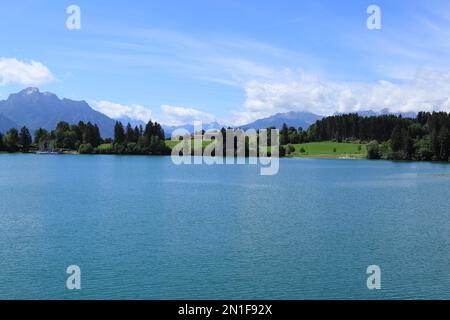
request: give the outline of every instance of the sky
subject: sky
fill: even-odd
[[[195,120],[233,125],[244,124],[279,112],[306,111],[322,115],[363,110],[419,111],[450,110],[450,3],[445,0],[371,0],[317,0],[313,1],[225,0],[153,1],[55,0],[1,0],[0,8],[0,99],[6,99],[9,95],[29,86],[56,93],[60,97],[86,101],[94,108],[114,118],[125,117],[145,121],[151,119],[170,125],[189,123]],[[67,29],[67,9],[71,4],[80,7],[81,29]],[[371,14],[366,11],[370,5],[378,5],[381,13],[381,29],[368,29],[367,21]]]

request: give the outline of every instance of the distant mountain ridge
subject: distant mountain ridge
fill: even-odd
[[[285,122],[288,126],[298,128],[300,127],[306,130],[313,124],[317,121],[322,119],[323,116],[308,112],[296,112],[293,111],[285,113],[278,113],[274,115],[267,118],[257,120],[253,122],[246,125],[241,126],[240,128],[245,129],[256,129],[254,130],[269,128],[274,127],[280,130]]]
[[[162,127],[164,131],[167,138],[170,138],[173,132],[178,129],[182,129],[186,130],[190,133],[194,133],[194,124],[183,124],[185,125],[174,126],[162,125]],[[202,124],[202,130],[219,130],[222,128],[227,128],[228,126],[221,124],[217,122],[211,122],[213,123]]]
[[[41,92],[36,88],[27,88],[16,94],[11,94],[7,100],[0,101],[0,114],[14,123],[16,127],[27,126],[32,132],[39,128],[44,128],[48,130],[53,130],[59,121],[65,121],[71,124],[77,123],[80,121],[93,123],[98,125],[98,126],[103,137],[113,137],[115,121],[102,113],[94,110],[84,101],[76,101],[68,99],[59,99],[55,94],[47,92]]]
[[[392,112],[387,108],[385,108],[379,111],[367,110],[353,112],[349,112],[341,113],[337,112],[333,115],[339,115],[351,113],[355,113],[362,117],[368,117],[386,115],[390,115],[401,116],[404,118],[416,118],[417,114],[414,112]]]

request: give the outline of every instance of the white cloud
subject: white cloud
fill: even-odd
[[[111,118],[115,119],[128,118],[135,120],[139,120],[144,122],[148,122],[151,118],[152,113],[151,110],[141,105],[134,104],[130,105],[123,105],[118,103],[114,103],[109,101],[97,101],[93,103],[93,108],[98,111],[105,114]]]
[[[424,69],[415,73],[413,78],[396,83],[384,80],[372,84],[360,83],[353,83],[330,81],[322,77],[299,71],[295,76],[286,74],[285,79],[272,82],[264,81],[251,81],[245,84],[246,100],[241,110],[236,111],[234,124],[241,124],[279,112],[298,111],[307,111],[322,115],[329,115],[337,112],[352,112],[371,109],[377,111],[386,108],[396,112],[441,110],[450,112],[450,71],[440,71],[428,69]]]
[[[186,124],[191,124],[195,121],[200,121],[204,123],[210,123],[215,121],[215,116],[211,114],[192,108],[181,107],[168,105],[162,105],[161,108],[165,116],[164,124],[176,126]]]
[[[23,61],[20,61],[14,58],[6,58],[2,57],[0,60],[0,85],[18,84],[28,86],[38,86],[52,81],[55,79],[53,75],[47,67],[41,63],[36,61],[32,60],[28,63]]]

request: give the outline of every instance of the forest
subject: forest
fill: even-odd
[[[307,141],[329,141],[366,143],[368,158],[373,159],[400,160],[433,161],[449,161],[450,149],[450,115],[445,112],[420,112],[415,119],[404,118],[400,116],[388,115],[373,117],[362,117],[355,114],[350,114],[328,117],[318,121],[307,130]]]
[[[144,128],[141,126],[133,128],[129,123],[125,129],[121,122],[116,122],[114,139],[102,139],[98,126],[89,122],[87,123],[81,122],[71,125],[66,122],[59,122],[54,130],[50,131],[41,128],[35,131],[33,138],[27,127],[23,127],[20,131],[14,128],[11,129],[4,135],[0,133],[0,151],[14,152],[23,151],[21,152],[38,151],[51,151],[55,150],[64,151],[73,151],[82,154],[122,154],[145,155],[165,155],[170,154],[170,149],[165,145],[164,132],[160,124],[149,121]]]

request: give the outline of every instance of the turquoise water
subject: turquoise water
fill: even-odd
[[[168,157],[64,156],[4,155],[0,157],[0,299],[77,299],[348,299],[411,299],[450,298],[450,166],[445,164],[377,162],[346,160],[291,159],[281,160],[279,175],[260,177],[258,167],[251,166],[174,166]],[[82,273],[82,288],[79,292],[66,290],[66,267],[73,264],[80,266]],[[382,291],[369,291],[366,286],[366,268],[374,263],[382,269]]]

